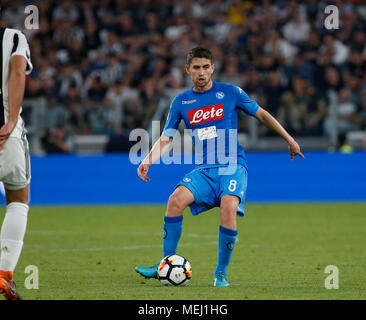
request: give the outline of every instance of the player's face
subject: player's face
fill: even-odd
[[[198,90],[203,90],[211,85],[211,77],[214,71],[214,64],[212,64],[210,59],[205,58],[193,58],[190,64],[191,65],[186,65],[186,72],[190,75],[195,88],[200,89]]]

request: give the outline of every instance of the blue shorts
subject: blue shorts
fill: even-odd
[[[233,168],[232,166],[230,174],[220,174],[219,170],[223,169],[222,167],[198,168],[185,175],[183,179],[176,186],[182,185],[188,188],[193,193],[195,201],[189,206],[193,215],[197,215],[214,207],[220,207],[221,197],[225,195],[236,195],[240,200],[237,212],[237,216],[244,216],[245,212],[244,205],[247,186],[247,169],[241,165],[237,165]]]

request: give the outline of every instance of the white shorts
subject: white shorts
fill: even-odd
[[[21,139],[13,137],[9,137],[0,153],[0,179],[3,183],[5,188],[11,190],[16,190],[21,189],[27,186],[30,182],[31,175],[30,172],[30,164],[29,147],[27,139],[25,135]]]

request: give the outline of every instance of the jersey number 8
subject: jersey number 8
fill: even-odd
[[[230,180],[229,186],[228,187],[229,191],[234,192],[236,189],[237,181],[235,180]]]

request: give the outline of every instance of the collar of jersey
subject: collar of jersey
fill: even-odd
[[[191,89],[192,93],[197,94],[203,94],[211,92],[213,89],[214,91],[215,85],[216,87],[216,82],[213,81],[212,87],[210,89],[203,92],[197,92],[193,90],[193,86]]]

